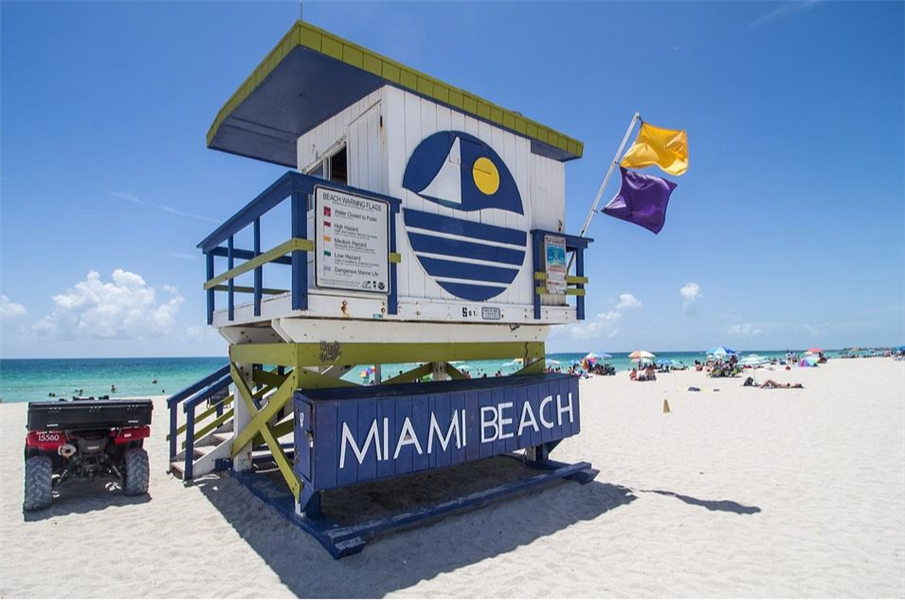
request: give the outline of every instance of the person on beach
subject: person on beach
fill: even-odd
[[[762,389],[775,389],[784,388],[799,389],[803,389],[804,386],[800,383],[793,383],[795,384],[788,383],[782,384],[777,382],[773,380],[767,380],[759,387]]]

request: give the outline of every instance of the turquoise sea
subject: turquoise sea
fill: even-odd
[[[47,400],[63,397],[110,394],[112,385],[116,386],[115,396],[143,396],[172,394],[226,364],[226,357],[185,357],[177,358],[48,359],[0,359],[0,398],[4,402],[17,402]],[[493,376],[499,371],[504,374],[518,370],[520,365],[503,361],[470,361],[456,364],[457,368],[469,371],[473,377]],[[549,365],[567,370],[573,363],[582,359],[587,352],[557,353],[547,355]],[[658,358],[692,365],[696,359],[704,360],[704,352],[655,352]],[[631,369],[632,364],[625,353],[611,353],[615,357],[607,361],[619,371]],[[416,365],[385,365],[383,374],[386,379]],[[365,367],[361,366],[350,371],[344,378],[352,381],[363,382],[362,373]],[[761,356],[783,358],[786,351],[751,350]]]

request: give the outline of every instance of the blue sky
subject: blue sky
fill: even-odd
[[[749,350],[905,343],[905,125],[904,4],[899,2],[473,3],[308,3],[304,7],[306,20],[585,141],[585,156],[567,165],[568,231],[577,232],[633,111],[658,126],[688,129],[691,165],[672,197],[666,227],[659,235],[600,214],[591,225],[589,322],[553,334],[551,350],[697,350],[720,343]],[[0,356],[9,357],[220,355],[226,348],[204,325],[203,262],[194,245],[283,172],[283,168],[206,149],[204,136],[218,109],[298,17],[298,3],[3,2],[0,6],[0,287],[2,298]],[[618,176],[605,192],[604,202],[618,192]]]

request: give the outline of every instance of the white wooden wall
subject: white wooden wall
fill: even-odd
[[[409,157],[422,140],[439,131],[454,130],[469,133],[489,144],[505,162],[514,178],[524,204],[525,216],[493,209],[470,213],[458,213],[459,217],[483,223],[528,231],[534,229],[561,230],[565,220],[565,164],[531,153],[531,140],[394,87],[385,86],[332,117],[298,139],[298,169],[304,172],[340,143],[347,143],[349,185],[401,198],[402,206],[441,215],[453,216],[457,211],[426,200],[402,187],[402,180]],[[401,213],[397,218],[397,249],[403,257],[397,273],[399,300],[418,299],[459,301],[429,278],[410,249]],[[518,276],[506,292],[484,303],[490,305],[529,305],[533,303],[534,280],[530,236],[525,258]]]

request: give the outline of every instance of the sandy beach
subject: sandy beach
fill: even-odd
[[[581,381],[582,434],[563,443],[553,458],[591,461],[601,474],[589,485],[567,482],[370,541],[362,553],[336,562],[312,539],[285,521],[227,476],[210,476],[189,487],[167,474],[166,415],[163,402],[157,403],[150,445],[152,473],[150,497],[128,499],[98,483],[71,483],[49,510],[22,516],[22,449],[26,404],[0,405],[2,428],[0,597],[175,597],[548,596],[690,596],[905,597],[905,362],[879,359],[834,360],[815,369],[760,371],[758,377],[804,383],[805,390],[741,388],[742,379],[709,380],[700,372],[662,374],[657,382],[630,382],[627,373]],[[488,477],[498,467],[491,461],[472,472]],[[662,414],[663,399],[668,400],[672,413]]]

